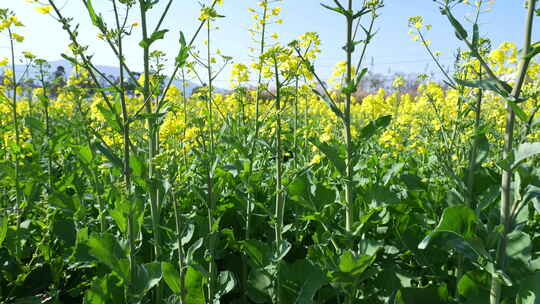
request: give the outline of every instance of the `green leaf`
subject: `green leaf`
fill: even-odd
[[[471,237],[475,236],[474,231],[477,219],[475,211],[470,208],[466,206],[460,205],[462,206],[456,206],[448,207],[444,209],[440,222],[434,231],[451,231],[457,233],[466,237]]]
[[[468,87],[483,89],[487,90],[492,91],[504,97],[509,97],[513,88],[507,83],[499,79],[493,78],[487,78],[479,80],[464,80],[455,78],[455,81],[459,84]]]
[[[507,101],[509,105],[512,109],[516,115],[521,121],[526,123],[529,121],[529,117],[528,116],[525,112],[519,105],[512,101],[511,100],[507,100]]]
[[[54,222],[53,229],[54,234],[58,239],[63,241],[66,246],[70,247],[76,244],[77,233],[76,228],[73,219],[68,219],[60,217],[56,217]]]
[[[386,115],[388,116],[383,116],[376,119],[376,120],[372,121],[366,126],[361,129],[360,134],[360,139],[365,140],[369,139],[370,138],[379,131],[383,130],[389,126],[392,120],[392,115]]]
[[[479,45],[478,46],[479,40],[479,27],[477,23],[474,23],[473,28],[473,34],[472,45],[474,49],[478,49]]]
[[[282,241],[279,245],[272,258],[272,259],[274,262],[278,262],[282,260],[287,254],[290,250],[292,246],[287,240],[282,240]]]
[[[318,290],[326,284],[328,280],[323,272],[317,267],[311,264],[306,261],[300,261],[302,266],[298,273],[303,274],[305,278],[298,293],[298,296],[295,303],[298,304],[315,304],[314,298]]]
[[[232,272],[228,271],[222,271],[219,275],[218,280],[218,284],[215,299],[219,304],[219,299],[224,295],[228,293],[233,290],[236,284],[236,281]]]
[[[93,25],[99,27],[100,24],[98,15],[96,13],[93,7],[92,2],[91,0],[87,0],[87,9],[90,16],[91,22],[92,20]]]
[[[529,61],[530,60],[536,56],[536,55],[540,54],[540,41],[532,44],[526,57]]]
[[[124,296],[124,290],[119,279],[116,275],[112,274],[108,274],[94,280],[90,289],[86,293],[84,299],[84,303],[89,304],[102,304],[121,303],[125,303]]]
[[[466,273],[462,277],[459,281],[457,288],[460,295],[465,298],[464,304],[489,304],[489,298],[491,281],[491,277],[489,273],[485,271],[479,270],[474,270]]]
[[[161,264],[158,262],[154,262],[141,265],[137,265],[135,269],[136,269],[135,277],[134,292],[140,295],[144,295],[151,289],[159,283],[162,277]]]
[[[387,171],[383,177],[382,182],[383,180],[383,185],[386,186],[392,177],[396,176],[397,173],[403,168],[405,164],[403,163],[395,163],[397,164],[393,164],[391,168]]]
[[[513,168],[517,167],[521,162],[530,157],[540,154],[540,142],[535,142],[537,143],[524,143],[520,145],[519,145],[514,154],[514,161],[512,167]]]
[[[46,133],[45,132],[45,128],[43,127],[43,123],[39,120],[33,117],[29,116],[25,117],[24,118],[24,123],[26,127],[33,131],[36,131],[42,134]]]
[[[61,53],[61,57],[62,57],[68,61],[74,66],[78,66],[79,64],[79,63],[75,57],[68,56],[67,54]]]
[[[1,248],[2,244],[6,237],[8,228],[8,219],[5,217],[0,217],[0,246]]]
[[[93,158],[92,150],[91,150],[89,146],[79,146],[79,148],[77,151],[77,155],[78,155],[80,160],[84,163],[89,164],[92,162]]]
[[[173,264],[166,262],[162,262],[161,265],[163,276],[163,278],[168,286],[173,292],[173,293],[177,293],[177,294],[181,292],[180,285],[180,275],[177,269]]]
[[[409,190],[424,190],[427,188],[425,184],[426,183],[423,183],[420,177],[414,174],[401,174],[400,178],[405,184]]]
[[[341,255],[339,259],[339,271],[350,274],[354,276],[357,276],[361,274],[371,265],[374,260],[374,256],[364,255],[355,255],[352,251],[348,250]]]
[[[437,227],[420,242],[417,248],[424,250],[429,246],[437,244],[449,249],[456,249],[474,262],[479,256],[489,261],[491,257],[480,240],[475,236],[475,228],[477,219],[476,214],[473,210],[465,206],[452,206],[445,209]]]
[[[316,90],[314,88],[312,91],[327,104],[328,107],[333,111],[336,116],[342,120],[344,119],[344,116],[342,112],[332,99],[328,96],[324,95]]]
[[[189,47],[186,42],[185,37],[183,32],[181,30],[179,39],[180,45],[180,50],[176,58],[175,59],[176,65],[179,67],[183,67],[185,64],[189,56]]]
[[[206,304],[204,292],[203,275],[197,270],[193,267],[188,267],[185,278],[186,296],[186,303],[195,304]]]
[[[87,244],[90,249],[90,254],[96,258],[100,262],[108,266],[112,270],[116,272],[122,278],[127,281],[129,280],[129,269],[128,262],[126,258],[126,255],[117,240],[116,237],[109,233],[104,233],[99,235],[93,233],[90,237]]]
[[[317,147],[332,163],[336,169],[340,172],[342,176],[345,176],[346,170],[346,165],[344,160],[340,157],[338,152],[334,147],[329,145],[329,144],[322,142],[321,142],[317,139],[315,138],[311,140],[311,143]]]
[[[314,298],[318,290],[328,282],[328,279],[320,267],[305,259],[297,260],[292,263],[284,263],[280,264],[279,278],[280,278],[285,298],[283,299],[284,303],[307,304],[315,304]]]
[[[445,285],[438,287],[416,288],[403,288],[398,291],[395,296],[394,303],[397,304],[448,304],[449,293],[447,287]]]
[[[123,161],[109,148],[103,145],[103,144],[99,142],[96,142],[92,143],[93,147],[100,151],[113,165],[119,169],[123,169]]]
[[[270,260],[268,255],[273,251],[267,244],[257,240],[247,240],[242,242],[242,247],[244,251],[248,254],[251,260],[254,264],[260,268],[263,268],[269,264],[270,264]]]
[[[490,146],[489,142],[485,134],[481,133],[482,134],[475,135],[477,136],[476,140],[478,144],[478,149],[475,161],[476,164],[482,164],[487,158],[489,154]]]
[[[348,11],[344,9],[341,7],[333,7],[326,5],[322,3],[321,2],[321,6],[322,6],[327,9],[338,13],[342,15],[346,16],[348,17],[353,15]]]
[[[164,38],[165,34],[170,30],[166,29],[163,29],[165,30],[160,30],[152,33],[150,37],[139,42],[139,46],[143,48],[147,48],[151,46],[150,45],[156,41]]]
[[[516,304],[540,304],[540,272],[537,272],[523,279],[521,284],[519,285],[519,289],[516,300]]]
[[[454,28],[456,32],[456,37],[461,40],[466,40],[468,35],[467,32],[458,20],[456,19],[448,8],[445,8],[441,10],[442,14],[447,16],[447,17],[451,24]]]

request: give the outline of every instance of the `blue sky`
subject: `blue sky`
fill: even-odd
[[[376,25],[379,31],[368,51],[367,64],[377,72],[416,72],[435,71],[434,65],[419,43],[412,41],[408,34],[407,20],[411,16],[420,15],[434,27],[428,35],[434,49],[442,51],[441,57],[444,64],[451,64],[453,52],[461,45],[454,35],[446,19],[440,15],[436,4],[431,0],[387,0]],[[279,5],[282,9],[283,24],[271,26],[270,32],[279,34],[279,41],[286,43],[305,32],[314,31],[320,34],[322,42],[322,51],[316,67],[323,76],[329,75],[333,65],[344,58],[343,46],[345,37],[344,22],[340,16],[321,7],[319,3],[333,4],[331,0],[283,0]],[[17,45],[18,50],[28,50],[48,60],[58,60],[68,45],[67,35],[50,16],[40,15],[33,9],[33,5],[21,0],[10,0],[1,2],[0,7],[10,7],[27,27],[18,31],[26,37],[25,43]],[[257,0],[225,0],[224,6],[219,8],[219,12],[227,17],[218,22],[220,29],[213,33],[214,41],[213,45],[221,50],[223,54],[232,56],[237,62],[249,62],[250,58],[249,47],[255,46],[247,30],[253,21],[247,8],[256,6]],[[481,30],[483,35],[491,38],[494,46],[504,41],[511,41],[520,44],[522,39],[523,17],[525,13],[522,0],[496,0],[492,7],[492,12],[483,15]],[[177,52],[179,30],[184,31],[189,39],[198,23],[199,2],[194,0],[176,0],[163,28],[171,29],[165,39],[153,45],[171,55]],[[96,64],[109,65],[116,65],[116,61],[105,45],[95,38],[97,31],[90,26],[88,15],[84,10],[80,1],[68,0],[56,1],[63,6],[63,11],[66,16],[75,17],[75,21],[81,24],[80,34],[82,43],[89,45]],[[142,51],[137,45],[138,37],[131,39],[127,52],[128,63],[136,70],[141,70]],[[110,1],[94,0],[94,6],[107,17],[111,11]],[[0,36],[0,57],[9,55],[8,42],[5,36]],[[158,14],[166,1],[162,0],[151,15],[150,22],[155,22]],[[220,86],[227,86],[228,72],[226,71],[218,80]],[[132,22],[137,20],[137,13],[132,11]],[[534,37],[538,40],[538,30]],[[462,10],[463,15],[468,10]],[[538,23],[535,28],[540,29]]]

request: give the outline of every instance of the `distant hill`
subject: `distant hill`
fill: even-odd
[[[57,60],[48,62],[51,67],[48,74],[53,74],[60,66],[64,67],[66,76],[68,76],[72,73],[73,69],[72,65],[69,61],[65,60]],[[118,78],[120,74],[120,69],[114,66],[96,65],[96,66],[104,75],[111,76],[115,78]],[[25,79],[37,78],[39,72],[37,69],[29,68],[27,72]],[[188,94],[191,95],[192,91],[201,85],[192,82],[188,82],[187,91]],[[22,65],[16,65],[15,68],[17,75],[21,75],[26,71],[26,66]],[[179,88],[181,87],[181,81],[175,80],[171,83],[175,86]],[[216,87],[216,91],[221,93],[228,92],[228,90],[217,88]],[[0,68],[0,71],[3,71],[3,68]]]

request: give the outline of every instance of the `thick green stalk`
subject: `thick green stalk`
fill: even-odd
[[[296,168],[298,165],[298,157],[295,156],[299,155],[298,147],[298,132],[299,110],[299,106],[298,104],[299,100],[298,96],[299,92],[299,77],[300,76],[296,75],[295,80],[295,90],[294,105],[295,103],[294,110],[294,114],[293,141],[294,139],[293,148],[293,154],[294,152],[293,158],[295,166]]]
[[[49,112],[49,101],[47,89],[47,86],[45,82],[45,72],[43,69],[43,64],[39,64],[39,71],[41,86],[42,86],[44,99],[45,101],[43,105],[44,110],[45,122],[45,136],[47,143],[46,149],[47,157],[47,163],[48,185],[48,195],[53,192],[52,167],[52,151],[50,143],[51,137],[50,119]]]
[[[178,208],[177,203],[176,196],[173,188],[172,197],[172,202],[174,210],[175,218],[176,230],[176,234],[178,246],[178,261],[180,284],[180,304],[186,303],[185,300],[186,293],[185,290],[185,272],[184,257],[184,253],[182,245],[182,230],[183,226],[180,214]]]
[[[499,240],[496,259],[496,265],[497,269],[504,271],[506,264],[506,256],[507,234],[510,233],[511,219],[510,211],[513,205],[511,188],[513,171],[511,168],[503,169],[501,184],[502,193],[501,194],[500,217],[500,223],[503,227],[503,232]],[[511,94],[512,97],[519,98],[529,64],[531,58],[527,57],[531,44],[532,29],[535,11],[536,0],[528,0],[528,12],[525,27],[525,32],[523,52],[522,57],[520,60],[516,82]],[[507,105],[507,111],[505,135],[505,144],[503,152],[503,159],[506,159],[512,152],[513,148],[515,117],[515,113],[510,105]],[[491,286],[490,299],[490,304],[498,304],[502,301],[501,292],[502,285],[500,279],[493,277]]]
[[[281,135],[282,122],[281,121],[281,84],[279,80],[279,72],[277,59],[274,54],[274,68],[276,87],[276,131],[275,135],[276,145],[275,159],[276,171],[276,181],[275,220],[275,231],[276,251],[278,253],[282,240],[284,217],[284,205],[282,181],[283,169],[283,159]],[[279,265],[276,282],[277,304],[282,303],[281,294],[281,289],[279,277]]]
[[[354,220],[355,209],[353,205],[354,204],[353,187],[352,179],[353,175],[352,152],[351,118],[351,112],[352,92],[347,91],[346,95],[343,124],[344,125],[346,152],[346,173],[345,180],[346,186],[345,190],[346,202],[346,222],[345,229],[349,232],[351,231]],[[348,86],[351,82],[352,84],[353,76],[352,62],[353,44],[353,17],[347,17],[346,25],[347,27],[347,41],[346,52],[347,56],[346,63],[346,82]],[[352,14],[353,8],[353,0],[348,0],[348,9]]]
[[[116,2],[116,0],[112,0],[113,5],[117,30],[118,31],[117,36],[120,72],[120,82],[117,91],[120,96],[122,115],[123,156],[123,172],[126,194],[129,200],[130,199],[131,193],[131,181],[130,158],[130,152],[129,139],[130,135],[129,130],[129,116],[126,102],[123,57],[123,40],[122,42],[123,27],[120,22]],[[128,215],[128,221],[127,234],[129,245],[129,253],[130,281],[128,285],[128,290],[131,291],[135,280],[135,251],[134,228],[134,221],[133,212],[130,211]]]
[[[17,83],[15,65],[15,60],[14,39],[10,28],[8,26],[8,32],[10,40],[11,61],[12,73],[12,79],[11,79],[13,87],[12,90],[12,116],[15,132],[15,138],[17,149],[19,149],[20,141],[20,137],[19,124],[17,110]],[[18,249],[19,233],[21,221],[21,197],[20,180],[19,153],[15,151],[14,156],[15,180],[15,197],[16,219],[16,231],[15,236],[16,244],[15,249],[18,254]]]
[[[262,62],[263,64],[262,55],[264,54],[266,33],[266,22],[268,14],[268,5],[264,6],[262,19],[263,21],[261,34],[261,38],[259,46],[259,64],[255,104],[255,129],[254,136],[252,139],[249,154],[249,168],[246,180],[248,187],[246,209],[245,235],[244,236],[245,240],[250,240],[251,224],[251,217],[253,206],[253,196],[250,190],[251,178],[253,170],[255,155],[255,151],[260,128],[260,101],[262,78]],[[247,291],[248,265],[247,260],[242,264],[242,285]],[[248,303],[247,294],[245,291],[242,296],[244,303]]]
[[[253,164],[255,156],[255,150],[257,142],[260,129],[260,98],[262,87],[261,88],[262,80],[262,67],[263,61],[262,57],[264,53],[265,49],[266,27],[266,22],[268,15],[268,5],[264,6],[262,20],[263,20],[260,44],[259,47],[259,61],[258,74],[256,94],[255,103],[255,130],[254,137],[252,140],[249,158],[249,162],[248,183],[250,182],[250,178],[253,170]],[[248,198],[246,212],[246,221],[245,238],[246,240],[250,238],[251,222],[252,196],[248,192]]]
[[[473,208],[477,207],[474,204],[475,200],[474,191],[474,173],[477,167],[476,160],[478,153],[479,140],[480,140],[479,136],[481,120],[481,111],[483,96],[483,89],[478,89],[476,97],[475,115],[474,132],[475,135],[473,143],[470,154],[468,173],[467,186],[468,192],[468,203],[469,207]]]
[[[217,271],[214,258],[215,248],[214,221],[215,201],[213,191],[213,174],[212,170],[215,159],[215,154],[213,122],[213,78],[211,64],[211,19],[207,19],[207,54],[208,92],[207,98],[209,135],[210,139],[209,148],[209,157],[207,177],[207,195],[209,231],[211,235],[209,245],[210,256],[209,267],[209,275],[210,275],[208,287],[208,299],[210,303],[213,303],[216,291],[215,288],[217,275]]]
[[[148,130],[147,134],[148,138],[148,180],[152,181],[156,178],[155,173],[156,167],[154,161],[157,151],[157,136],[156,132],[157,128],[155,119],[151,116],[153,113],[152,104],[151,100],[152,96],[150,89],[150,78],[151,76],[149,63],[150,59],[150,52],[148,44],[144,44],[143,49],[144,80],[143,87],[143,99],[146,104],[146,112],[150,115],[147,120]],[[152,224],[154,243],[154,260],[159,261],[161,254],[159,226],[160,219],[158,201],[158,191],[151,181],[149,184],[149,190]],[[147,1],[139,0],[142,34],[143,41],[148,41],[147,9],[145,6]],[[156,303],[161,303],[161,295],[162,291],[161,284],[157,284],[155,297]]]

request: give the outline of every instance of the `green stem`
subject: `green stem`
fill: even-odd
[[[348,90],[346,94],[343,124],[344,125],[346,152],[346,173],[345,180],[346,186],[345,190],[346,202],[346,221],[345,228],[347,232],[351,231],[354,220],[355,213],[354,208],[353,186],[352,179],[353,174],[352,153],[351,117],[351,111],[352,93]],[[353,76],[352,63],[353,43],[352,39],[353,25],[353,18],[348,16],[346,21],[347,31],[347,43],[346,52],[347,56],[346,69],[346,80],[348,86],[352,81]],[[352,0],[348,0],[348,9],[352,15],[353,9]]]
[[[152,222],[152,226],[154,242],[154,261],[158,262],[161,257],[161,247],[159,226],[160,218],[160,212],[158,202],[158,191],[152,182],[156,177],[156,168],[154,159],[157,154],[157,125],[155,119],[151,117],[153,113],[152,100],[151,102],[152,95],[150,89],[150,77],[151,77],[149,61],[150,61],[150,55],[149,44],[144,44],[143,49],[144,79],[143,88],[143,100],[147,101],[145,106],[147,114],[150,114],[147,120],[148,130],[147,134],[148,140],[148,180],[151,181],[149,187],[150,205]],[[146,1],[139,0],[140,13],[141,19],[142,37],[143,41],[148,41],[147,7],[145,7]],[[161,304],[162,288],[162,284],[157,284],[155,291],[155,301]]]
[[[513,171],[512,168],[503,169],[501,184],[502,191],[501,195],[500,216],[500,223],[504,229],[498,243],[496,261],[496,266],[498,270],[504,271],[506,264],[506,254],[507,236],[511,228],[511,216],[510,211],[513,205],[511,188]],[[511,96],[515,98],[519,98],[529,64],[531,58],[527,57],[531,44],[532,29],[535,11],[536,0],[528,0],[528,12],[525,27],[525,32],[523,52],[519,65],[516,83],[512,91]],[[507,105],[507,111],[505,135],[505,145],[503,153],[503,159],[506,159],[512,152],[513,148],[515,117],[515,113],[510,105]],[[490,304],[499,304],[502,299],[501,293],[502,285],[500,279],[493,277],[491,286],[490,299]]]
[[[177,202],[175,194],[173,190],[172,197],[172,202],[174,210],[176,227],[176,232],[178,247],[178,262],[180,282],[180,304],[187,303],[185,298],[186,294],[185,289],[185,272],[184,257],[184,253],[182,245],[182,236],[183,226],[180,214],[178,210]]]
[[[17,110],[17,83],[15,65],[15,59],[14,40],[12,32],[9,26],[8,28],[8,32],[10,40],[11,63],[12,73],[12,83],[13,87],[12,92],[12,116],[15,132],[15,138],[17,149],[20,149],[20,137],[19,124]],[[16,255],[18,255],[19,248],[18,244],[19,238],[19,233],[21,221],[21,201],[20,176],[19,157],[19,153],[15,151],[14,156],[15,180],[15,197],[16,219],[15,247]]]
[[[282,181],[283,169],[281,131],[281,84],[279,80],[278,62],[276,57],[274,54],[274,68],[276,87],[276,139],[276,153],[275,157],[276,167],[276,188],[275,215],[276,221],[275,228],[276,252],[278,252],[283,239],[282,240],[284,217],[284,205]],[[278,267],[276,283],[277,302],[278,304],[282,302],[281,295],[281,286],[279,276],[279,264]]]
[[[113,5],[117,30],[118,55],[120,70],[120,82],[117,91],[120,96],[122,115],[123,157],[123,173],[127,198],[131,200],[131,181],[130,158],[130,150],[129,139],[130,135],[129,130],[129,116],[126,102],[125,89],[123,50],[123,42],[122,40],[123,28],[120,23],[116,2],[116,0],[112,0]],[[129,255],[130,281],[128,285],[128,289],[131,293],[135,279],[135,251],[134,228],[134,216],[131,210],[128,215],[128,223],[127,234],[129,245]],[[102,222],[103,220],[103,213],[102,215]]]
[[[215,149],[213,123],[213,78],[211,64],[211,19],[207,19],[207,53],[208,93],[207,98],[209,134],[209,159],[207,177],[207,185],[208,195],[207,199],[208,209],[208,217],[210,236],[209,249],[210,253],[209,270],[208,299],[209,303],[213,303],[216,291],[215,288],[215,284],[217,276],[217,271],[214,258],[215,254],[214,216],[215,208],[215,201],[213,191],[213,174],[212,170],[215,160]]]

